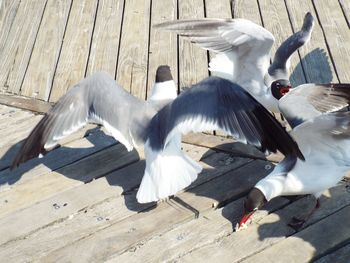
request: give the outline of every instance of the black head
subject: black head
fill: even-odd
[[[289,80],[285,79],[280,79],[272,82],[271,86],[271,90],[272,94],[275,98],[279,100],[281,98],[286,94],[288,93],[291,88],[292,88],[290,83]]]
[[[158,83],[167,81],[172,80],[173,80],[173,76],[172,78],[170,67],[167,65],[160,65],[162,66],[158,66],[156,73],[156,78],[155,82]]]
[[[264,195],[259,189],[255,188],[253,188],[249,193],[247,197],[244,202],[244,215],[241,220],[239,224],[239,228],[240,227],[245,224],[248,220],[253,214],[256,210],[263,206],[267,201]]]

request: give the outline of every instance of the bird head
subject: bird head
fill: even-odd
[[[281,98],[286,94],[289,92],[292,87],[289,81],[290,80],[284,79],[280,79],[273,81],[271,85],[271,90],[272,94],[275,98],[279,100]]]
[[[263,193],[257,188],[253,188],[249,193],[244,202],[244,214],[239,223],[236,227],[236,231],[240,230],[245,227],[247,222],[252,215],[267,202],[267,201]]]

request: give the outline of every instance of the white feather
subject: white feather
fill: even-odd
[[[149,141],[147,141],[145,145],[146,167],[144,175],[139,189],[137,195],[137,199],[139,203],[143,203],[155,201],[175,194],[189,185],[197,178],[198,173],[200,173],[202,169],[200,165],[195,162],[185,155],[181,150],[181,135],[179,134],[170,141],[163,151],[157,152],[152,150],[149,145]]]

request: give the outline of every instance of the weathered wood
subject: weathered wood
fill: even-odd
[[[215,1],[205,0],[205,11],[206,17],[215,18],[230,18],[232,17],[230,1],[228,0],[221,0]]]
[[[0,1],[0,57],[3,52],[3,48],[5,44],[10,31],[17,12],[20,2],[20,0],[6,1]]]
[[[87,71],[87,76],[97,71],[103,71],[108,72],[111,76],[115,76],[118,54],[121,27],[122,23],[124,0],[104,0],[100,2],[99,0],[92,42]]]
[[[349,241],[350,231],[350,224],[349,220],[344,220],[344,218],[349,218],[350,214],[350,206],[348,206],[315,224],[292,236],[254,255],[243,262],[252,262],[256,263],[263,262],[301,262],[309,262],[314,258],[328,252],[328,250],[341,244]]]
[[[159,65],[169,65],[171,69],[172,75],[174,79],[175,83],[178,83],[178,71],[177,36],[172,33],[154,29],[152,26],[159,23],[171,20],[175,20],[177,17],[177,0],[152,0],[152,14],[160,14],[158,15],[154,15],[151,20],[149,51],[148,77],[147,90],[147,98],[152,94],[152,87],[154,83],[155,79],[155,74],[156,70]]]
[[[22,109],[27,110],[28,110],[40,113],[46,113],[52,106],[52,104],[43,101],[30,98],[13,95],[7,94],[6,95],[0,94],[0,104],[1,104]]]
[[[301,63],[297,66],[303,67],[306,79],[307,82],[318,83],[323,83],[338,82],[337,76],[335,72],[334,66],[330,58],[325,41],[322,30],[318,22],[316,13],[314,11],[312,1],[307,0],[297,1],[287,0],[286,3],[290,20],[295,33],[302,27],[304,17],[307,11],[309,11],[314,15],[315,21],[313,31],[308,44],[299,49],[299,53],[301,57]],[[303,5],[303,9],[299,7]]]
[[[315,263],[327,263],[331,262],[344,263],[348,263],[350,258],[350,244],[348,244],[329,254],[315,261]]]
[[[231,0],[232,12],[234,18],[243,18],[248,19],[255,23],[262,26],[262,22],[259,10],[258,2],[256,1],[235,0]]]
[[[72,1],[70,0],[48,0],[40,27],[33,50],[33,52],[28,67],[21,89],[21,94],[27,96],[47,101],[49,97],[53,81],[55,71],[59,57],[69,13]]]
[[[40,176],[35,180],[31,180],[25,183],[18,185],[12,189],[0,193],[0,200],[7,200],[6,204],[0,202],[1,207],[0,212],[0,218],[17,210],[30,206],[39,201],[87,182],[100,177],[107,173],[124,166],[137,161],[139,157],[136,151],[128,152],[126,151],[124,146],[120,144],[107,148],[106,150],[95,153],[72,164],[63,167],[55,171],[49,173],[44,176]],[[40,192],[36,190],[40,188]],[[27,196],[24,200],[23,196]]]
[[[66,91],[66,90],[74,85],[84,77],[88,58],[92,34],[97,6],[97,0],[82,0],[80,1],[73,1],[67,25],[62,47],[54,78],[53,84],[49,98],[51,102],[57,101]]]
[[[205,246],[211,243],[215,243],[224,238],[239,240],[240,238],[234,233],[232,233],[232,224],[239,220],[242,213],[243,203],[243,198],[230,203],[221,209],[214,210],[210,210],[200,215],[198,219],[189,221],[179,225],[167,232],[153,237],[147,241],[143,242],[141,246],[137,245],[126,251],[120,255],[115,255],[110,258],[111,262],[166,262],[176,262],[177,260],[182,263],[182,257],[201,247]],[[264,216],[269,212],[275,210],[289,202],[285,199],[281,198],[265,211]],[[257,237],[254,234],[246,233],[242,246],[252,239]],[[225,257],[225,253],[221,253],[220,248],[218,248],[218,254],[221,254],[221,257]],[[213,262],[209,259],[203,258],[203,262]],[[241,251],[246,251],[249,245]],[[226,258],[232,262],[233,258]],[[208,251],[210,254],[212,251]],[[165,247],[168,249],[163,249]]]
[[[190,86],[198,82],[208,76],[208,61],[207,52],[199,47],[191,43],[187,40],[185,40],[179,37],[179,77],[180,89]],[[202,0],[179,0],[178,5],[179,19],[185,19],[204,18],[204,8]]]
[[[70,259],[73,260],[79,258],[85,261],[104,261],[114,254],[118,254],[126,251],[142,243],[153,236],[163,233],[172,228],[174,224],[178,224],[187,221],[195,216],[197,212],[200,213],[212,209],[214,203],[219,203],[232,197],[242,195],[252,184],[258,178],[264,176],[265,172],[260,166],[266,163],[261,161],[256,161],[236,170],[234,170],[210,181],[210,183],[202,184],[186,192],[180,194],[175,200],[171,200],[167,203],[160,204],[156,209],[139,214],[111,226],[96,233],[92,236],[82,239],[61,249],[55,251],[47,256],[44,260],[55,260],[64,255],[69,255],[64,260]],[[246,181],[242,178],[241,173],[245,173],[250,174],[251,170],[258,171]]]
[[[284,1],[274,0],[261,0],[259,1],[264,27],[267,29],[273,34],[275,38],[275,42],[272,48],[272,57],[277,49],[283,41],[293,34],[293,33]],[[300,60],[298,52],[296,52],[291,56],[290,63],[290,71],[291,73],[290,80],[293,86],[297,86],[298,85],[306,82],[304,74],[302,68],[297,66],[300,62]]]
[[[335,64],[336,71],[340,82],[350,82],[350,72],[348,68],[348,59],[344,59],[350,56],[350,38],[349,29],[347,25],[346,21],[343,15],[341,15],[342,10],[341,9],[338,1],[314,1],[315,7],[328,45],[330,49],[330,53]]]
[[[339,2],[343,11],[343,12],[348,24],[349,29],[350,27],[350,2],[346,0],[339,0]]]
[[[117,82],[132,94],[137,97],[142,99],[146,99],[147,81],[148,47],[149,37],[150,13],[150,0],[146,0],[141,2],[136,0],[125,1],[124,16],[122,28],[122,33],[120,43],[120,51],[118,55],[117,78]]]
[[[20,89],[29,61],[41,20],[42,16],[47,0],[29,0],[27,1],[21,1],[17,10],[17,12],[5,42],[1,53],[0,68],[0,90],[9,92],[18,93]]]
[[[17,256],[23,259],[23,255],[31,255],[32,259],[49,252],[51,250],[61,247],[108,226],[113,222],[115,223],[146,208],[154,206],[154,203],[141,205],[136,202],[134,189],[140,182],[142,178],[144,170],[144,161],[140,161],[106,175],[105,177],[95,180],[88,184],[81,185],[49,198],[23,210],[18,211],[0,220],[7,229],[7,233],[0,238],[0,243],[9,242],[1,247],[0,251],[7,253],[11,251],[22,242],[23,245],[22,250],[17,253],[11,253],[13,257]],[[207,149],[188,145],[184,145],[186,152],[190,153],[191,158],[198,160]],[[17,220],[31,220],[32,217],[35,223],[19,228],[13,218],[17,218]],[[60,209],[55,213],[47,214],[47,209],[52,208],[52,204],[58,204]],[[101,220],[96,220],[98,217],[102,217],[104,222],[96,222]],[[40,246],[36,245],[33,247],[34,243],[38,244],[42,242]],[[58,238],[63,242],[56,242]],[[2,258],[5,255],[0,252]],[[66,207],[61,205],[66,203]],[[42,217],[37,214],[42,213]]]

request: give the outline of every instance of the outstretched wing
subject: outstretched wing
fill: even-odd
[[[184,134],[191,131],[198,132],[215,129],[220,129],[229,134],[239,141],[256,146],[263,151],[267,150],[273,152],[280,151],[285,155],[297,156],[303,158],[299,150],[297,145],[276,119],[258,102],[247,92],[238,85],[230,81],[216,77],[210,77],[194,86],[184,92],[175,100],[160,111],[151,121],[151,132],[149,136],[150,145],[153,149],[162,150],[171,139],[173,134],[180,133]]]
[[[314,19],[311,13],[309,12],[305,15],[303,24],[302,29],[291,36],[284,41],[277,50],[274,57],[273,62],[270,66],[268,70],[269,75],[275,80],[280,79],[289,79],[289,75],[288,72],[289,68],[288,61],[291,55],[299,48],[309,41],[312,31],[314,24]]]
[[[295,127],[305,121],[309,120],[322,114],[340,110],[349,105],[350,101],[350,84],[303,84],[291,90],[279,100],[279,107],[282,113],[292,127]]]
[[[269,31],[258,25],[248,20],[239,18],[233,19],[207,19],[169,21],[156,25],[155,28],[174,32],[205,49],[218,53],[210,62],[210,70],[220,76],[227,78],[241,84],[253,79],[257,79],[262,80],[266,72],[270,62],[270,51],[274,41],[274,37]]]
[[[193,86],[184,92],[180,96],[157,113],[153,118],[150,125],[149,136],[145,146],[146,168],[137,196],[137,200],[142,203],[158,200],[174,194],[183,189],[196,179],[202,168],[181,151],[181,135],[191,131],[197,132],[220,129],[231,135],[239,141],[253,145],[264,151],[268,150],[274,152],[279,150],[287,156],[304,159],[297,144],[274,117],[246,91],[238,85],[228,80],[216,77],[210,77]]]
[[[59,140],[83,127],[86,123],[91,122],[101,124],[112,134],[114,138],[126,146],[129,151],[133,149],[134,143],[148,124],[153,114],[145,102],[138,99],[131,95],[122,88],[116,84],[115,80],[105,73],[96,73],[84,79],[72,88],[63,96],[59,100],[53,108],[47,112],[23,143],[21,148],[14,160],[11,167],[12,169],[16,167],[21,163],[45,153],[56,145]]]

